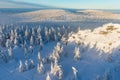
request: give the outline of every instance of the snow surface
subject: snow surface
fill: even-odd
[[[120,51],[119,47],[120,43],[120,24],[116,24],[110,23],[94,29],[93,31],[89,29],[85,30],[78,29],[78,32],[76,33],[71,32],[69,35],[68,40],[67,38],[68,44],[66,45],[61,42],[59,43],[63,46],[63,50],[60,57],[58,61],[58,65],[59,64],[63,74],[62,76],[62,80],[73,80],[74,74],[76,74],[76,76],[77,80],[101,80],[105,79],[106,80],[110,80],[110,78],[113,80],[119,80],[120,78],[120,55]],[[1,59],[0,68],[0,80],[46,80],[46,77],[51,78],[51,80],[58,80],[58,78],[54,75],[51,73],[55,73],[50,71],[51,67],[51,62],[48,62],[43,64],[45,71],[46,72],[41,74],[37,72],[37,65],[38,61],[37,56],[39,51],[39,47],[38,46],[34,46],[34,52],[28,56],[31,60],[32,58],[36,66],[34,68],[23,72],[19,72],[19,62],[21,59],[23,63],[25,61],[24,54],[24,53],[21,47],[19,46],[13,46],[14,59],[11,60],[6,63],[4,63]],[[44,43],[43,50],[40,52],[42,57],[45,58],[49,56],[53,53],[54,47],[55,47],[57,42],[56,41],[52,41],[45,44]],[[74,58],[74,53],[75,47],[78,47],[80,50],[80,59],[76,60]],[[2,48],[1,46],[1,50],[4,50],[5,53],[7,53],[7,48]],[[55,70],[56,72],[56,69],[52,69]],[[74,68],[75,72],[73,70]]]

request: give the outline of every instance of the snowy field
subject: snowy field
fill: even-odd
[[[95,10],[88,10],[78,11],[75,13],[64,10],[56,10],[52,9],[54,10],[38,10],[30,12],[13,13],[13,14],[9,13],[7,14],[1,12],[0,27],[0,80],[119,80],[120,78],[120,42],[120,14],[113,13]]]

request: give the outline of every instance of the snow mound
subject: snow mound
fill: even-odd
[[[84,43],[84,45],[89,45],[90,48],[93,48],[94,47],[99,51],[106,53],[112,53],[113,49],[118,48],[120,44],[120,24],[116,24],[108,23],[110,24],[106,24],[101,27],[96,28],[92,31],[88,29],[89,30],[79,30],[77,33],[73,34],[72,35],[69,39],[70,42]]]

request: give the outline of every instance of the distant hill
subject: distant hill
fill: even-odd
[[[82,21],[86,20],[84,21],[88,20],[86,21],[97,20],[120,20],[120,14],[116,14],[109,12],[102,11],[98,10],[88,10],[78,11],[74,12],[76,13],[65,10],[55,9],[50,9],[48,10],[38,10],[30,12],[26,12],[14,15],[15,16],[17,17],[18,16],[22,19],[24,20],[22,21],[28,22],[32,22],[47,21]]]

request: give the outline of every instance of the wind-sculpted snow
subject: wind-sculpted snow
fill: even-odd
[[[98,51],[108,53],[112,53],[115,48],[119,47],[120,43],[120,26],[119,24],[115,24],[109,23],[110,24],[106,24],[101,27],[96,28],[92,31],[88,29],[89,30],[79,30],[77,33],[73,34],[72,35],[69,39],[70,43],[72,41],[83,43],[85,44],[83,45],[87,45],[91,48],[93,48],[93,47],[97,49]]]

